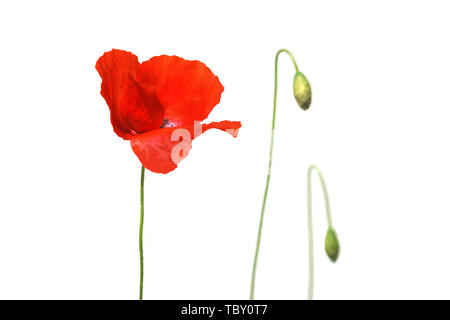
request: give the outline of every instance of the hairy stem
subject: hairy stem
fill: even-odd
[[[311,181],[312,171],[314,171],[318,174],[324,196],[326,211],[328,227],[332,229],[332,223],[328,192],[326,186],[325,181],[321,172],[316,165],[312,165],[308,168],[307,181],[307,201],[308,223],[309,245],[309,278],[307,298],[310,300],[313,298],[314,284],[314,252],[313,233],[312,210],[312,198]]]
[[[273,110],[270,145],[269,158],[268,170],[266,182],[261,211],[258,231],[253,267],[252,272],[251,285],[250,296],[250,300],[254,299],[255,284],[257,265],[260,247],[263,224],[266,202],[267,197],[269,188],[271,172],[272,159],[274,140],[274,135],[276,118],[277,100],[277,87],[278,61],[279,55],[284,52],[289,55],[296,70],[298,72],[297,64],[293,55],[286,49],[282,49],[277,52],[275,59],[274,91]]]
[[[145,169],[143,165],[141,169],[140,192],[140,216],[139,237],[139,241],[140,263],[140,283],[139,296],[139,300],[143,300],[143,288],[144,266],[143,243],[143,235],[144,213],[144,187]]]

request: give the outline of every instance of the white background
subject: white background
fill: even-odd
[[[307,113],[298,108],[292,94],[293,67],[287,56],[279,57],[279,103],[272,175],[256,285],[256,299],[305,299],[307,286],[306,172],[311,162],[321,167],[329,188],[333,218],[343,248],[338,263],[330,264],[323,251],[326,223],[322,196],[316,176],[313,183],[316,254],[316,299],[450,298],[449,287],[450,159],[448,148],[450,105],[450,84],[449,5],[444,1],[261,1],[247,2],[91,1],[87,2],[5,1],[0,6],[0,148],[0,299],[137,299],[139,270],[138,241],[140,164],[128,144],[113,133],[106,103],[99,94],[101,80],[94,67],[99,56],[112,48],[130,50],[143,61],[155,55],[172,54],[205,62],[220,78],[225,88],[221,102],[212,112],[208,120],[241,120],[243,125],[236,140],[220,131],[210,131],[195,141],[191,153],[172,174],[162,175],[147,172],[145,184],[145,299],[247,299],[258,223],[268,161],[273,90],[274,53],[282,47],[290,49],[313,86],[313,104]]]

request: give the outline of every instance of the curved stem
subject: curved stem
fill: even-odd
[[[276,118],[277,86],[278,60],[279,55],[283,52],[289,55],[296,70],[298,73],[298,67],[294,57],[291,52],[286,49],[282,49],[277,52],[275,59],[275,66],[274,89],[273,111],[272,122],[272,127],[270,147],[269,156],[269,160],[268,171],[265,188],[263,199],[257,238],[254,260],[252,274],[250,296],[250,300],[254,299],[255,280],[256,276],[257,263],[258,259],[261,240],[262,231],[266,201],[270,182],[271,170],[274,136]]]
[[[313,234],[312,211],[312,200],[311,181],[312,171],[316,171],[318,175],[321,185],[324,197],[326,210],[327,219],[328,227],[332,229],[332,223],[328,192],[326,186],[325,181],[321,172],[315,165],[311,165],[308,169],[307,182],[307,200],[308,222],[309,244],[309,276],[308,293],[307,297],[310,301],[313,297],[314,283],[314,253]]]
[[[141,169],[140,192],[140,217],[139,236],[139,240],[140,262],[140,283],[139,300],[143,300],[143,280],[144,272],[143,267],[144,267],[143,244],[143,235],[144,213],[144,187],[145,169],[143,165]]]

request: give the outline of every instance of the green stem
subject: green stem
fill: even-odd
[[[274,89],[273,111],[272,122],[272,127],[270,147],[269,156],[269,160],[268,171],[265,188],[262,206],[258,231],[254,260],[253,266],[251,283],[250,300],[254,300],[254,296],[256,273],[257,265],[260,247],[263,224],[266,202],[270,181],[271,171],[272,157],[274,141],[274,136],[276,117],[277,88],[278,59],[279,55],[283,52],[288,54],[292,61],[297,72],[299,71],[294,56],[286,49],[282,49],[277,52],[275,59],[275,66]]]
[[[307,181],[307,200],[308,222],[309,246],[309,276],[308,293],[307,297],[310,301],[313,297],[314,285],[314,254],[313,233],[312,210],[312,200],[311,181],[312,171],[316,171],[318,175],[321,185],[324,197],[326,210],[327,219],[328,227],[332,229],[332,223],[330,206],[328,192],[326,186],[325,181],[321,172],[316,165],[312,165],[308,168]]]
[[[144,267],[143,244],[143,235],[144,213],[144,187],[145,169],[143,165],[141,169],[140,192],[140,217],[139,236],[139,240],[140,262],[140,283],[139,300],[143,300],[143,281],[144,271],[143,267]]]

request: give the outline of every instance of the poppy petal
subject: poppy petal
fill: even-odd
[[[147,61],[142,63],[137,76],[139,82],[155,86],[157,95],[165,110],[165,118],[170,126],[179,127],[192,124],[195,121],[202,121],[207,118],[212,109],[219,103],[222,93],[224,89],[217,76],[203,63],[199,61],[191,61],[175,56],[162,55],[154,57]]]
[[[209,124],[202,124],[179,127],[169,127],[151,131],[132,137],[131,142],[131,147],[145,168],[156,173],[167,173],[172,171],[176,168],[178,163],[187,156],[191,148],[191,141],[202,133],[213,128],[227,132],[236,137],[241,126],[241,122],[231,121],[223,121],[219,122],[213,122]]]
[[[117,135],[128,141],[136,132],[142,132],[160,127],[163,120],[163,108],[156,96],[155,88],[146,85],[141,86],[134,80],[140,65],[137,57],[130,52],[113,49],[99,58],[96,64],[96,68],[102,79],[101,92],[109,107],[111,115],[111,122]]]
[[[130,74],[122,89],[118,93],[118,102],[116,107],[117,113],[119,116],[128,126],[133,133],[142,133],[150,130],[159,129],[164,119],[164,110],[156,95],[155,88],[151,86],[141,85],[136,82]]]

